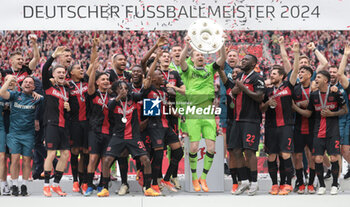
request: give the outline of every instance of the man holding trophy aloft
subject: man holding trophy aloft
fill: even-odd
[[[218,44],[212,43],[212,51],[204,50],[205,44],[210,42],[213,37],[213,33],[205,32],[198,34],[203,42],[194,46],[196,33],[189,30],[189,35],[193,37],[186,36],[185,40],[186,44],[180,57],[181,67],[184,76],[187,76],[189,83],[188,82],[189,87],[186,88],[186,95],[188,102],[188,107],[195,108],[197,112],[213,106],[213,101],[215,97],[214,80],[214,75],[219,68],[224,66],[225,60],[225,52],[224,39],[226,36],[222,31],[215,34],[220,35],[222,46]],[[214,158],[216,135],[216,128],[215,115],[210,113],[206,114],[191,113],[186,115],[186,122],[188,126],[189,139],[190,143],[189,158],[190,166],[192,174],[192,183],[195,191],[200,191],[201,189],[205,192],[209,191],[206,181],[207,174],[211,167]],[[198,178],[196,171],[197,169],[197,153],[199,149],[199,143],[202,137],[205,139],[206,147],[206,152],[204,156],[204,163],[202,175]],[[220,56],[216,61],[210,64],[206,64],[204,54],[198,51],[213,53],[220,50]],[[192,47],[197,49],[191,51],[190,60],[185,61],[190,42]]]

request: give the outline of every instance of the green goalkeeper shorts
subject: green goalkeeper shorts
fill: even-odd
[[[211,118],[213,119],[187,119],[186,122],[187,127],[189,135],[190,142],[196,142],[201,140],[201,136],[202,137],[205,139],[209,139],[215,141],[216,141],[216,123],[215,118]]]

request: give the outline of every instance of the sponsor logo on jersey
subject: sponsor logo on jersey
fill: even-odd
[[[16,102],[14,102],[14,106],[15,108],[26,109],[35,109],[35,105],[22,105]]]

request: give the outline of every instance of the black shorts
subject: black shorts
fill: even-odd
[[[174,129],[174,132],[176,133],[177,137],[179,132],[178,123],[179,123],[178,118],[177,118],[173,116],[172,116],[168,118],[168,124],[170,128]]]
[[[255,151],[259,150],[258,149],[260,138],[260,124],[256,123],[246,122],[241,122],[233,121],[232,127],[230,131],[229,141],[228,142],[227,148],[230,150],[239,149],[250,149]]]
[[[268,154],[278,154],[282,152],[289,153],[290,153],[294,152],[293,135],[293,126],[289,125],[273,128],[265,128],[265,152]]]
[[[308,134],[301,134],[300,130],[294,130],[294,153],[303,153],[304,151],[305,146],[309,146],[308,147],[311,151],[313,148],[313,135],[312,133]]]
[[[54,125],[49,124],[45,126],[45,143],[47,150],[68,150],[70,149],[68,129]]]
[[[226,143],[228,146],[229,142],[230,139],[229,139],[232,128],[233,122],[235,122],[231,119],[227,119],[226,135],[227,136],[226,139]]]
[[[178,136],[176,134],[172,128],[168,127],[169,128],[148,128],[147,130],[149,135],[151,139],[151,144],[152,148],[155,148],[164,147],[167,145],[174,143],[179,142]]]
[[[315,156],[319,155],[322,156],[324,155],[326,149],[328,155],[339,155],[340,153],[340,137],[338,136],[329,137],[325,138],[318,138],[316,135],[313,140],[313,145],[312,154]]]
[[[116,136],[112,136],[105,153],[106,156],[110,156],[114,157],[119,158],[121,154],[126,148],[130,154],[131,154],[133,158],[145,155],[149,154],[148,153],[143,142],[140,138],[126,139]]]
[[[142,140],[145,146],[147,151],[147,152],[151,152],[152,148],[151,141],[151,139],[148,133],[148,131],[146,128],[145,130],[141,132],[141,142]]]
[[[101,155],[101,156],[105,154],[107,146],[108,146],[110,139],[110,135],[100,133],[93,131],[89,131],[88,135],[89,153],[92,154],[97,154]]]
[[[82,147],[86,149],[88,149],[88,137],[89,125],[88,121],[83,121],[79,122],[71,122],[70,125],[70,146],[73,148],[78,148]]]

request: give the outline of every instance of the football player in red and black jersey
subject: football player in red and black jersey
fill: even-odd
[[[117,95],[118,96],[109,103],[109,118],[111,125],[111,131],[112,137],[109,143],[106,151],[106,155],[104,159],[103,172],[103,181],[102,181],[104,188],[101,192],[97,194],[100,197],[104,197],[109,196],[108,188],[109,174],[110,166],[114,160],[122,155],[124,150],[127,149],[130,154],[135,158],[138,158],[144,166],[144,182],[145,188],[143,193],[147,196],[157,196],[161,195],[151,188],[151,166],[147,151],[141,139],[139,124],[138,111],[137,102],[142,99],[142,93],[133,93],[125,81],[118,81],[113,83],[112,88]]]
[[[258,188],[257,177],[257,163],[256,152],[258,148],[260,133],[260,125],[262,117],[260,109],[260,104],[263,100],[265,89],[263,78],[260,74],[254,71],[255,66],[257,63],[257,59],[254,55],[248,54],[242,60],[242,73],[238,74],[236,81],[234,82],[228,79],[224,83],[227,90],[227,94],[232,93],[235,99],[235,103],[234,120],[231,129],[230,136],[227,138],[228,140],[227,148],[230,154],[235,157],[237,162],[236,164],[238,177],[242,180],[241,184],[237,189],[233,185],[232,193],[237,195],[241,194],[249,188],[249,194],[252,195],[256,194]],[[244,165],[245,160],[243,155],[243,151],[249,166],[252,182],[250,186],[248,179],[249,175]]]
[[[71,160],[71,164],[73,179],[73,192],[79,192],[81,185],[83,194],[87,190],[86,177],[86,173],[84,173],[84,169],[87,169],[87,165],[89,157],[88,150],[88,132],[89,128],[87,116],[88,116],[87,96],[88,86],[88,76],[84,72],[80,65],[81,64],[76,63],[68,67],[68,73],[70,77],[69,85],[70,91],[70,97],[69,101],[71,109],[70,116],[70,130]],[[78,167],[78,157],[80,153],[80,162]],[[79,175],[79,183],[78,180],[78,173]]]
[[[162,55],[163,51],[159,50],[155,59],[148,73],[147,78],[144,82],[144,86],[143,97],[150,99],[155,99],[159,101],[160,109],[160,116],[150,116],[147,126],[147,130],[149,135],[151,139],[151,144],[154,151],[153,155],[152,166],[152,188],[159,193],[160,191],[157,179],[159,176],[160,170],[162,163],[164,146],[169,145],[173,152],[170,163],[169,167],[164,178],[160,184],[166,187],[172,191],[177,192],[174,186],[170,181],[170,177],[177,168],[177,166],[183,155],[183,151],[181,145],[177,136],[173,129],[170,126],[167,117],[167,115],[163,112],[167,110],[168,104],[168,95],[166,89],[162,86],[164,86],[164,78],[162,70],[155,70],[157,63],[159,59]]]
[[[293,47],[294,57],[294,67],[290,79],[286,81],[283,81],[286,76],[285,70],[282,66],[276,65],[271,69],[270,74],[271,84],[274,86],[271,88],[267,88],[265,95],[264,102],[261,107],[263,112],[266,112],[265,131],[265,149],[268,154],[268,165],[270,176],[272,180],[272,186],[270,194],[274,195],[278,194],[283,195],[288,195],[293,189],[291,182],[293,175],[293,165],[291,155],[294,150],[293,137],[294,115],[292,109],[292,95],[299,70],[299,43],[294,43]],[[280,189],[277,183],[277,157],[280,153],[284,163],[284,168],[287,178],[287,182]]]
[[[49,69],[55,58],[63,54],[66,48],[64,47],[58,47],[52,55],[43,66],[42,77],[43,88],[45,92],[45,109],[44,116],[45,136],[45,140],[47,151],[47,156],[44,165],[44,174],[45,180],[44,191],[44,195],[48,197],[52,196],[51,191],[52,190],[61,196],[65,196],[67,194],[61,190],[59,183],[61,179],[69,158],[69,148],[70,150],[68,132],[68,112],[70,111],[69,98],[69,88],[64,85],[66,71],[63,65],[56,65],[52,70],[53,82],[50,81]],[[50,189],[50,181],[49,181],[52,168],[52,162],[56,156],[56,150],[60,150],[60,159],[56,166],[53,184]]]
[[[131,80],[131,73],[127,71],[126,65],[127,61],[126,56],[123,54],[115,54],[114,56],[113,54],[112,60],[113,68],[107,71],[107,72],[109,75],[109,79],[111,83],[112,83],[118,80],[123,80],[129,83]]]
[[[297,113],[296,112],[294,131],[294,165],[296,173],[297,180],[296,181],[295,189],[299,194],[303,194],[305,191],[305,185],[303,179],[303,152],[309,153],[312,150],[313,136],[314,118],[308,118],[304,117]],[[296,84],[294,88],[293,99],[298,106],[305,110],[309,102],[310,95],[312,91],[311,83],[311,79],[313,72],[312,67],[307,66],[300,67],[298,76],[300,81]],[[315,176],[315,170],[314,157],[310,158],[312,159],[308,159],[309,173],[309,180],[307,188],[308,193],[312,194],[315,193],[315,189],[313,185]],[[306,157],[309,158],[309,156]]]
[[[25,65],[25,61],[21,52],[17,51],[10,54],[9,63],[10,61],[11,68],[6,70],[2,70],[2,77],[4,77],[8,74],[14,75],[16,77],[18,90],[20,90],[20,86],[25,77],[31,75],[32,71],[35,70],[37,65],[38,65],[40,57],[39,50],[37,42],[37,37],[29,35],[30,37],[30,44],[32,47],[33,57],[31,61],[30,61],[28,65],[29,66]]]
[[[340,141],[339,122],[338,117],[347,113],[347,107],[344,99],[340,92],[333,92],[330,88],[330,75],[328,71],[319,71],[316,76],[315,82],[318,89],[311,93],[309,103],[306,109],[302,109],[293,103],[294,110],[302,115],[302,116],[309,117],[314,113],[315,120],[314,127],[314,135],[312,152],[315,157],[315,163],[316,173],[319,180],[320,186],[317,194],[322,195],[326,193],[326,191],[323,174],[323,156],[326,150],[330,157],[332,168],[331,170],[333,179],[331,190],[331,194],[337,194],[339,185],[338,183],[339,165],[338,161],[340,152]]]
[[[110,97],[108,93],[108,89],[110,88],[110,83],[108,74],[103,72],[95,74],[98,66],[97,59],[88,67],[92,67],[92,69],[89,78],[88,91],[88,95],[87,100],[90,108],[88,117],[89,123],[88,141],[90,157],[89,155],[89,162],[87,172],[87,176],[88,188],[84,195],[88,196],[92,195],[94,187],[92,182],[94,175],[99,159],[105,155],[105,152],[110,139],[110,125],[108,117],[108,104]],[[103,167],[103,158],[101,163]]]

